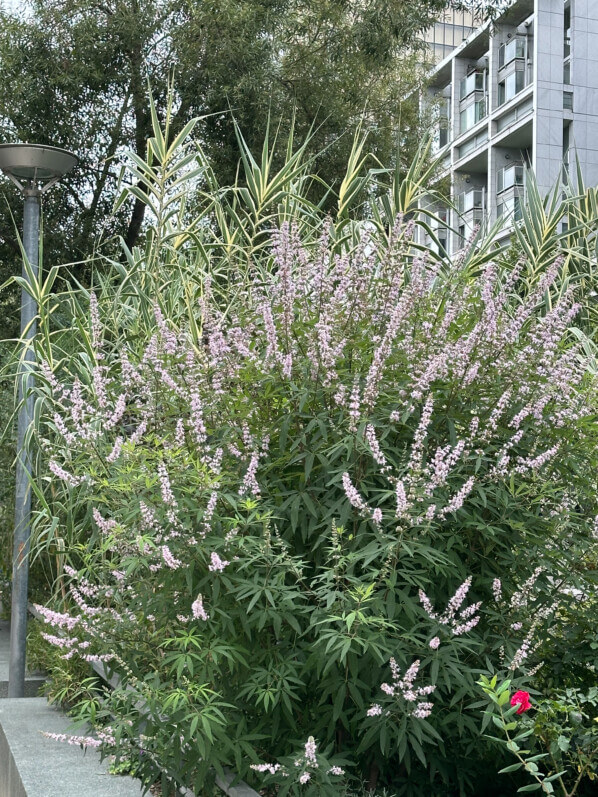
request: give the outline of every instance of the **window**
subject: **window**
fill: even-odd
[[[486,116],[486,103],[484,99],[482,99],[471,104],[460,113],[460,134],[472,127],[480,121]]]
[[[563,83],[568,85],[571,83],[570,74],[570,61],[566,61],[563,66]]]
[[[522,218],[521,207],[521,198],[518,196],[514,196],[506,199],[498,204],[497,209],[497,218],[511,218],[511,220],[518,221]]]
[[[498,106],[502,105],[510,100],[525,87],[525,74],[523,70],[516,70],[498,84]]]

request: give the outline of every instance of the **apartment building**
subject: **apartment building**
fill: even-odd
[[[506,230],[518,219],[525,194],[526,166],[533,167],[541,193],[548,193],[568,169],[570,152],[575,152],[580,161],[586,184],[598,184],[598,0],[516,0],[499,18],[478,28],[433,69],[426,101],[435,104],[438,114],[435,144],[451,182],[452,198],[458,211],[438,207],[434,209],[455,232],[441,231],[443,247],[450,252],[458,251],[476,224],[493,222],[501,216],[507,221]]]

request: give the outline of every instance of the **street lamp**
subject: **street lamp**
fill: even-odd
[[[34,384],[34,352],[30,344],[36,333],[38,309],[35,299],[23,288],[21,295],[21,336],[24,344],[23,367],[19,375],[18,391],[19,405],[17,436],[16,482],[12,591],[11,628],[8,697],[23,697],[25,676],[28,578],[28,564],[31,524],[31,480],[32,470],[31,455],[25,444],[26,433],[33,419],[34,399],[32,392]],[[70,152],[56,147],[27,144],[2,144],[0,148],[0,170],[8,176],[24,195],[23,246],[34,279],[38,278],[39,256],[39,231],[41,195],[78,163],[78,158]],[[23,265],[22,277],[27,280],[29,275]]]

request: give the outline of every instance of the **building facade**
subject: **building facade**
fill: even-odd
[[[455,232],[442,231],[444,247],[450,252],[458,251],[476,224],[492,223],[502,216],[510,225],[517,220],[525,194],[526,167],[533,167],[541,194],[548,193],[568,169],[570,150],[579,157],[586,185],[598,184],[598,0],[516,0],[498,19],[477,29],[433,69],[426,101],[436,104],[438,119],[435,142],[445,170],[451,179],[452,198],[457,210],[434,208]]]
[[[428,45],[428,51],[431,62],[438,63],[447,57],[473,33],[477,26],[476,18],[472,12],[463,10],[459,11],[447,9],[433,26],[426,31],[423,38]]]

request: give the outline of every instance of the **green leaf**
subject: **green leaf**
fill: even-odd
[[[567,752],[570,746],[570,741],[564,735],[559,735],[557,740],[557,744],[559,748],[562,752]]]
[[[553,774],[545,778],[544,782],[551,782],[557,779],[563,775],[566,774],[567,770],[563,770],[561,771]]]
[[[508,766],[502,769],[497,773],[499,774],[503,774],[512,772],[516,771],[522,767],[524,765],[520,762],[516,763]]]
[[[514,739],[516,741],[520,741],[527,738],[533,734],[533,729],[529,729],[524,731],[523,731],[515,736]]]

